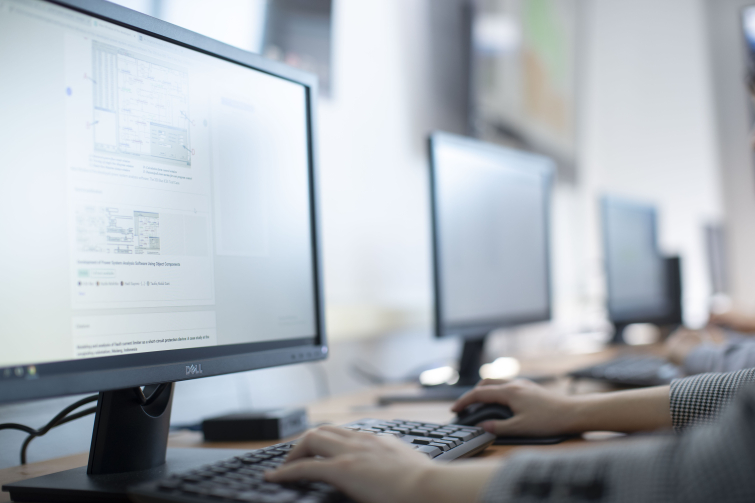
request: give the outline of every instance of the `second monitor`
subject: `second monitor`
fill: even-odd
[[[434,133],[429,140],[432,217],[432,237],[435,307],[434,312],[435,332],[438,337],[462,337],[464,342],[459,364],[459,382],[442,392],[452,398],[479,381],[485,337],[496,329],[551,319],[550,260],[550,202],[554,163],[546,157],[445,133]]]

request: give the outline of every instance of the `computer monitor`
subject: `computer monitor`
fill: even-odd
[[[165,461],[172,386],[159,384],[320,359],[326,356],[318,224],[315,122],[316,77],[102,0],[5,0],[0,3],[0,135],[3,139],[3,161],[0,165],[0,232],[6,239],[0,251],[0,403],[101,391],[87,472],[60,474],[51,482],[30,482],[10,487],[15,498],[63,499],[98,486],[98,498],[120,497],[117,474],[160,467]],[[176,463],[205,462],[203,455],[184,450]],[[110,474],[107,484],[96,474]]]
[[[729,288],[727,264],[727,253],[725,227],[721,224],[709,224],[704,227],[707,263],[712,295],[725,295],[729,293]]]
[[[607,307],[609,318],[615,327],[614,342],[623,342],[623,330],[627,325],[635,323],[651,323],[662,325],[681,323],[681,286],[680,259],[676,257],[662,257],[657,242],[657,213],[654,206],[617,197],[605,196],[601,200],[604,257],[607,282]]]
[[[497,329],[551,319],[550,264],[550,202],[554,163],[547,157],[446,133],[439,132],[431,135],[429,143],[432,227],[435,332],[438,337],[461,337],[465,342],[459,366],[459,386],[470,386],[478,381],[485,336]]]

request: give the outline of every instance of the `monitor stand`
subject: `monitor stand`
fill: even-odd
[[[464,340],[458,368],[459,380],[454,385],[445,385],[423,386],[421,390],[404,393],[400,393],[380,396],[378,400],[380,405],[387,405],[393,403],[429,402],[436,401],[454,401],[473,388],[480,380],[479,371],[484,353],[484,346],[486,335],[470,338]]]
[[[69,502],[110,501],[129,502],[126,492],[128,487],[232,457],[246,451],[223,449],[167,449],[173,387],[173,383],[146,387],[143,392],[140,387],[103,392],[99,396],[89,457],[87,466],[4,485],[3,490],[9,492],[12,502]]]

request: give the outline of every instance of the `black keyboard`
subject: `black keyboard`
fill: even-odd
[[[138,486],[128,492],[133,500],[143,502],[178,502],[191,503],[213,501],[276,503],[326,503],[351,501],[332,486],[321,482],[304,482],[293,484],[277,484],[264,481],[264,472],[279,467],[297,441],[275,445],[182,473],[173,474],[165,478]],[[365,419],[343,426],[349,429],[383,435],[395,436],[431,458],[440,461],[448,461],[477,454],[493,443],[495,436],[476,427],[396,420],[389,421]]]
[[[646,356],[625,356],[610,361],[570,372],[569,376],[577,378],[588,378],[605,381],[619,386],[642,387],[668,384],[674,379],[682,376],[681,370],[675,365],[660,357]]]

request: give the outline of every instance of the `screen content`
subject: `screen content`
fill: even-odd
[[[476,323],[542,319],[547,318],[549,312],[548,233],[547,218],[551,161],[546,158],[517,151],[482,145],[477,147],[451,140],[433,142],[441,293],[444,322],[451,324]]]
[[[0,165],[0,233],[6,241],[0,249],[0,367],[168,350],[312,337],[316,334],[306,87],[301,85],[129,30],[58,6],[34,0],[0,0],[0,138],[3,161]]]
[[[658,250],[656,240],[656,219],[655,210],[650,206],[645,206],[610,198],[603,200],[604,236],[604,248],[608,279],[608,303],[612,315],[650,317],[663,315],[669,308],[666,290],[666,279],[664,262]]]

